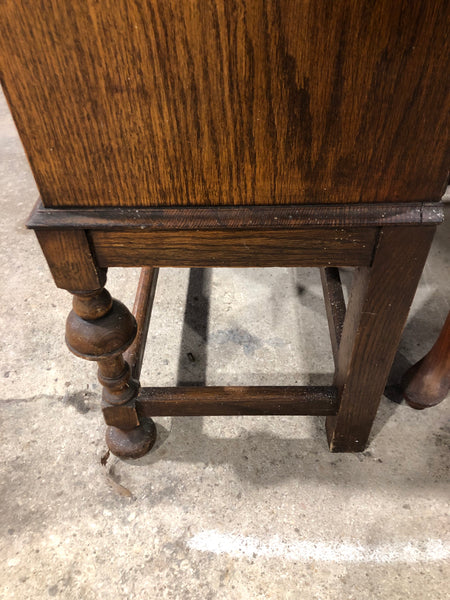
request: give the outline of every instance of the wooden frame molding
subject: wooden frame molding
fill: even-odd
[[[148,266],[159,267],[215,267],[219,266],[242,267],[306,266],[310,267],[367,266],[371,264],[379,228],[386,226],[406,226],[435,225],[443,220],[442,204],[434,202],[367,205],[362,204],[334,205],[207,207],[127,209],[96,208],[92,209],[47,209],[37,202],[27,226],[35,230],[40,240],[53,236],[46,232],[58,232],[59,237],[71,230],[73,236],[85,234],[99,268]]]
[[[226,229],[250,230],[257,229],[296,229],[303,228],[376,227],[390,225],[414,225],[437,224],[443,221],[443,205],[439,202],[328,205],[301,205],[206,207],[148,208],[117,208],[57,209],[45,208],[39,198],[34,208],[27,225],[30,229],[76,229],[118,231],[138,230],[143,231],[163,231],[178,230],[190,231]]]

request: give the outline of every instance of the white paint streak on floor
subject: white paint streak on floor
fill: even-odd
[[[374,546],[367,546],[357,543],[329,541],[309,541],[303,540],[286,542],[277,537],[273,537],[269,541],[264,542],[254,537],[223,533],[213,530],[206,530],[197,534],[187,542],[190,549],[217,554],[226,554],[236,557],[256,557],[271,558],[282,557],[286,560],[306,562],[313,562],[388,563],[417,563],[443,561],[450,558],[450,542],[437,539],[430,539],[422,541],[413,540],[405,543],[399,542],[386,543]]]

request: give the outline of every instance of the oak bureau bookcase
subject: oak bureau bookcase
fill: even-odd
[[[73,308],[67,320],[66,339],[70,350],[80,357],[98,362],[108,446],[118,456],[137,457],[148,451],[154,440],[153,415],[324,414],[331,451],[361,451],[365,445],[437,224],[442,220],[441,197],[447,180],[450,161],[448,130],[450,1],[446,0],[9,0],[0,0],[1,81],[41,195],[28,224],[35,231],[57,286],[73,293]],[[332,387],[140,387],[139,374],[159,267],[313,266],[320,268],[336,369]],[[107,267],[143,266],[133,314],[105,289]],[[353,288],[345,307],[338,268],[354,267]]]

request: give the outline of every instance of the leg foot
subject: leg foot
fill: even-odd
[[[405,374],[402,381],[403,394],[408,405],[416,410],[420,410],[437,405],[445,399],[450,389],[450,313],[449,313],[443,328],[436,342],[427,355],[409,369]]]
[[[113,454],[121,458],[138,458],[144,456],[152,447],[156,440],[156,427],[154,423],[151,419],[142,419],[141,425],[131,430],[122,430],[116,427],[110,426],[106,428],[106,442],[109,449]]]

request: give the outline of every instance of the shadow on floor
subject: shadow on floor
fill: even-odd
[[[182,417],[171,419],[171,430],[158,423],[158,442],[153,452],[139,461],[142,466],[159,460],[159,449],[164,446],[170,432],[170,461],[217,464],[231,463],[239,476],[255,484],[275,484],[284,479],[297,476],[317,478],[317,463],[325,459],[326,463],[333,466],[342,461],[342,456],[328,453],[323,417],[305,417],[310,419],[310,433],[307,439],[293,439],[281,438],[266,431],[244,433],[233,439],[212,438],[203,432],[204,417]],[[180,350],[177,379],[179,386],[203,386],[206,382],[208,327],[210,307],[209,296],[211,276],[210,269],[190,269],[189,281]],[[427,316],[432,298],[410,320],[405,330],[400,349],[394,362],[385,395],[394,402],[382,403],[372,430],[370,442],[379,434],[395,413],[401,400],[400,377],[411,364],[405,356],[405,344],[419,338],[424,345],[431,343],[435,332],[431,331]],[[308,385],[329,385],[333,375],[309,374]],[[312,306],[317,302],[317,298],[312,298],[309,290],[301,293],[303,303]],[[370,450],[354,457],[360,460],[372,456]],[[255,419],[255,417],[240,417],[244,429],[246,419]],[[348,286],[350,274],[343,275]],[[277,374],[273,373],[273,381],[277,380]],[[246,375],[240,372],[240,379]]]

